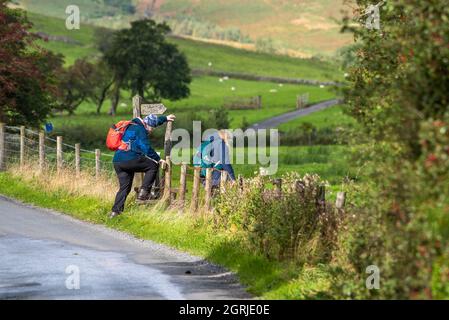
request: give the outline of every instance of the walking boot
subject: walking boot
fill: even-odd
[[[121,213],[116,212],[112,212],[109,214],[109,218],[112,219],[120,215]]]
[[[137,199],[140,201],[145,201],[149,200],[150,194],[148,191],[148,190],[141,188],[138,195]]]

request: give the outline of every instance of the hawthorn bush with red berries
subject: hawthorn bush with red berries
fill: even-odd
[[[354,13],[359,27],[355,27],[351,18],[346,20],[345,29],[353,32],[357,44],[355,54],[356,60],[348,71],[351,84],[345,93],[349,112],[362,124],[357,143],[363,142],[363,146],[359,147],[355,164],[362,166],[369,187],[364,186],[363,195],[358,199],[360,208],[355,212],[347,233],[341,235],[341,253],[337,259],[335,291],[339,296],[357,298],[449,298],[449,157],[449,6],[442,1],[406,0],[389,0],[380,7],[380,30],[365,28],[367,16],[363,14],[367,6],[381,1],[357,0],[357,8]],[[371,265],[379,266],[380,273],[380,290],[368,290],[365,284],[366,268]]]

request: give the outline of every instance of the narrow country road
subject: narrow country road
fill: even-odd
[[[237,299],[250,297],[236,280],[234,275],[199,258],[188,255],[151,242],[138,240],[126,234],[103,227],[76,220],[62,214],[30,207],[15,202],[0,196],[0,299]]]
[[[334,106],[341,103],[341,99],[334,99],[315,104],[303,109],[293,111],[271,118],[251,126],[252,129],[266,129],[275,128],[282,124],[303,116]]]

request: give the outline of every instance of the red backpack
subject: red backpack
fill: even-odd
[[[106,141],[106,145],[111,151],[115,151],[119,150],[128,151],[130,147],[130,145],[129,144],[122,141],[123,136],[126,130],[129,126],[133,124],[132,121],[121,121],[111,126],[107,135]]]

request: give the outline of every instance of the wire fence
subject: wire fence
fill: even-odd
[[[98,149],[93,151],[81,148],[80,144],[73,145],[63,142],[63,137],[52,138],[41,132],[37,132],[24,127],[7,126],[0,124],[0,166],[5,167],[12,165],[24,165],[30,163],[38,163],[40,171],[49,170],[57,172],[64,170],[71,170],[78,175],[82,172],[90,174],[96,178],[113,178],[115,172],[111,154],[102,152]],[[163,172],[154,186],[158,192],[157,199],[172,204],[177,198],[185,207],[187,186],[192,187],[192,198],[190,202],[191,207],[194,211],[200,206],[204,205],[207,210],[211,210],[211,200],[214,190],[212,183],[212,175],[213,171],[219,171],[222,180],[227,182],[227,172],[208,167],[206,177],[200,177],[200,168],[186,165],[188,164],[174,165],[168,157],[168,162],[161,168]],[[180,175],[174,179],[173,172]],[[200,188],[201,184],[205,188]]]
[[[115,176],[115,172],[111,154],[102,152],[98,149],[94,151],[81,148],[80,144],[72,145],[63,142],[63,137],[59,136],[55,139],[47,136],[42,132],[37,132],[23,127],[6,126],[0,123],[0,170],[13,165],[18,165],[22,166],[28,163],[37,163],[40,171],[51,170],[58,173],[64,170],[71,170],[78,176],[83,172],[91,175],[98,179],[111,179]],[[156,198],[170,204],[176,203],[183,209],[186,205],[187,185],[192,188],[190,204],[190,211],[196,211],[201,204],[206,211],[212,211],[212,197],[218,192],[225,192],[229,178],[227,171],[207,167],[205,176],[201,175],[202,168],[186,164],[174,165],[167,156],[167,162],[162,168],[163,173],[159,178],[154,186],[158,192]],[[273,190],[265,190],[267,196],[280,198],[288,193],[282,187],[282,179],[272,179]],[[317,195],[317,202],[322,203],[326,200],[324,187]],[[246,184],[246,180],[239,176],[237,182],[242,189]],[[174,180],[173,169],[180,175]],[[289,192],[299,193],[299,187]],[[344,194],[339,201],[344,204]],[[212,182],[219,180],[218,186]],[[216,174],[219,173],[219,179]]]
[[[74,145],[64,143],[61,136],[59,146],[58,145],[58,140],[43,134],[44,141],[40,141],[40,133],[24,127],[8,126],[4,126],[3,129],[2,161],[4,166],[34,161],[39,162],[40,157],[44,158],[46,169],[54,169],[61,168],[87,171],[109,177],[114,174],[114,167],[112,162],[113,154],[79,148]],[[58,152],[60,156],[58,165]]]

